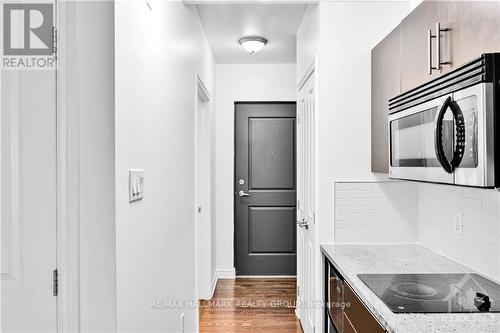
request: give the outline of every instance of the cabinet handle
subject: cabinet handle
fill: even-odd
[[[440,42],[441,38],[441,33],[440,22],[437,22],[436,25],[436,61],[436,65],[435,69],[439,71],[440,69],[441,71],[441,58],[440,54],[441,48]]]
[[[432,30],[430,29],[429,28],[427,37],[428,41],[428,75],[430,75],[432,74],[432,70],[437,68],[432,66],[432,39],[436,37],[437,36],[432,35]]]
[[[449,31],[449,29],[442,29],[439,21],[436,24],[436,33],[434,36],[431,29],[428,30],[428,74],[431,75],[433,70],[441,71],[441,65],[452,64],[449,62],[441,62],[441,33]],[[432,65],[432,39],[436,39],[436,49],[435,62],[435,66]]]

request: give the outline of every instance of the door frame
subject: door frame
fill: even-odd
[[[56,80],[56,102],[57,132],[56,136],[57,154],[57,267],[59,274],[59,292],[57,297],[58,319],[58,332],[76,332],[80,331],[80,205],[80,190],[79,181],[80,171],[79,94],[75,84],[79,75],[77,53],[77,28],[78,12],[76,6],[64,6],[64,9],[57,5],[60,0],[56,0],[56,26],[58,31],[65,32],[58,35],[58,58],[56,62],[57,73]]]
[[[195,81],[194,112],[194,181],[194,192],[195,196],[194,201],[195,241],[196,297],[199,299],[209,299],[213,296],[214,288],[212,279],[210,272],[212,262],[211,253],[211,223],[211,214],[206,214],[206,221],[208,225],[208,232],[202,233],[199,227],[199,222],[198,201],[200,196],[199,189],[199,156],[198,137],[199,113],[198,104],[200,100],[207,106],[206,110],[207,114],[205,128],[210,130],[210,105],[211,97],[206,85],[198,74],[195,74]],[[209,161],[208,166],[209,170],[204,171],[211,173],[210,153],[211,143],[211,138],[208,146],[208,153]],[[212,196],[208,195],[208,204],[211,205]],[[200,285],[204,286],[203,290],[200,290]],[[209,130],[208,137],[212,138]],[[210,213],[206,206],[204,209]],[[208,185],[211,185],[210,180]]]
[[[237,257],[236,253],[237,249],[236,242],[237,244],[237,228],[236,199],[236,189],[235,185],[237,176],[236,169],[236,138],[237,134],[236,129],[237,122],[236,113],[236,104],[284,104],[297,103],[297,101],[267,101],[263,100],[255,101],[247,101],[243,100],[241,101],[234,101],[233,104],[233,178],[232,187],[233,195],[232,199],[233,215],[233,257],[234,277],[237,278],[238,277],[237,266]],[[269,276],[255,275],[245,275],[244,278],[254,278],[267,277]],[[272,275],[273,278],[293,277],[297,276],[283,275]]]

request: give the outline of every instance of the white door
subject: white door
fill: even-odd
[[[316,121],[315,76],[313,72],[301,87],[298,93],[297,134],[297,150],[298,162],[297,175],[298,179],[297,194],[297,284],[298,307],[297,313],[305,333],[314,333],[314,284],[315,253],[314,248],[316,233],[315,214],[316,154]]]
[[[208,96],[199,92],[197,101],[196,120],[196,203],[197,224],[198,252],[197,256],[198,268],[198,295],[199,299],[210,299],[211,295],[211,210],[211,203],[210,201],[211,189],[210,137],[210,130],[209,107]]]
[[[1,206],[1,279],[2,291],[1,304],[2,332],[57,332],[57,297],[53,296],[53,271],[56,267],[56,130],[55,75],[54,71],[19,70],[1,71],[1,164]]]

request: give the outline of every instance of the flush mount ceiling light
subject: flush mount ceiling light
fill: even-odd
[[[245,50],[250,54],[253,54],[259,52],[267,43],[267,39],[263,38],[264,37],[252,36],[247,36],[239,39],[239,43],[243,48]]]

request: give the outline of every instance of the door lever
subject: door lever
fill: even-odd
[[[304,219],[300,220],[302,221],[297,220],[297,225],[301,228],[309,229],[308,228],[308,222]]]
[[[242,190],[241,189],[238,193],[239,196],[242,197],[247,197],[251,196],[250,194],[245,192]]]

